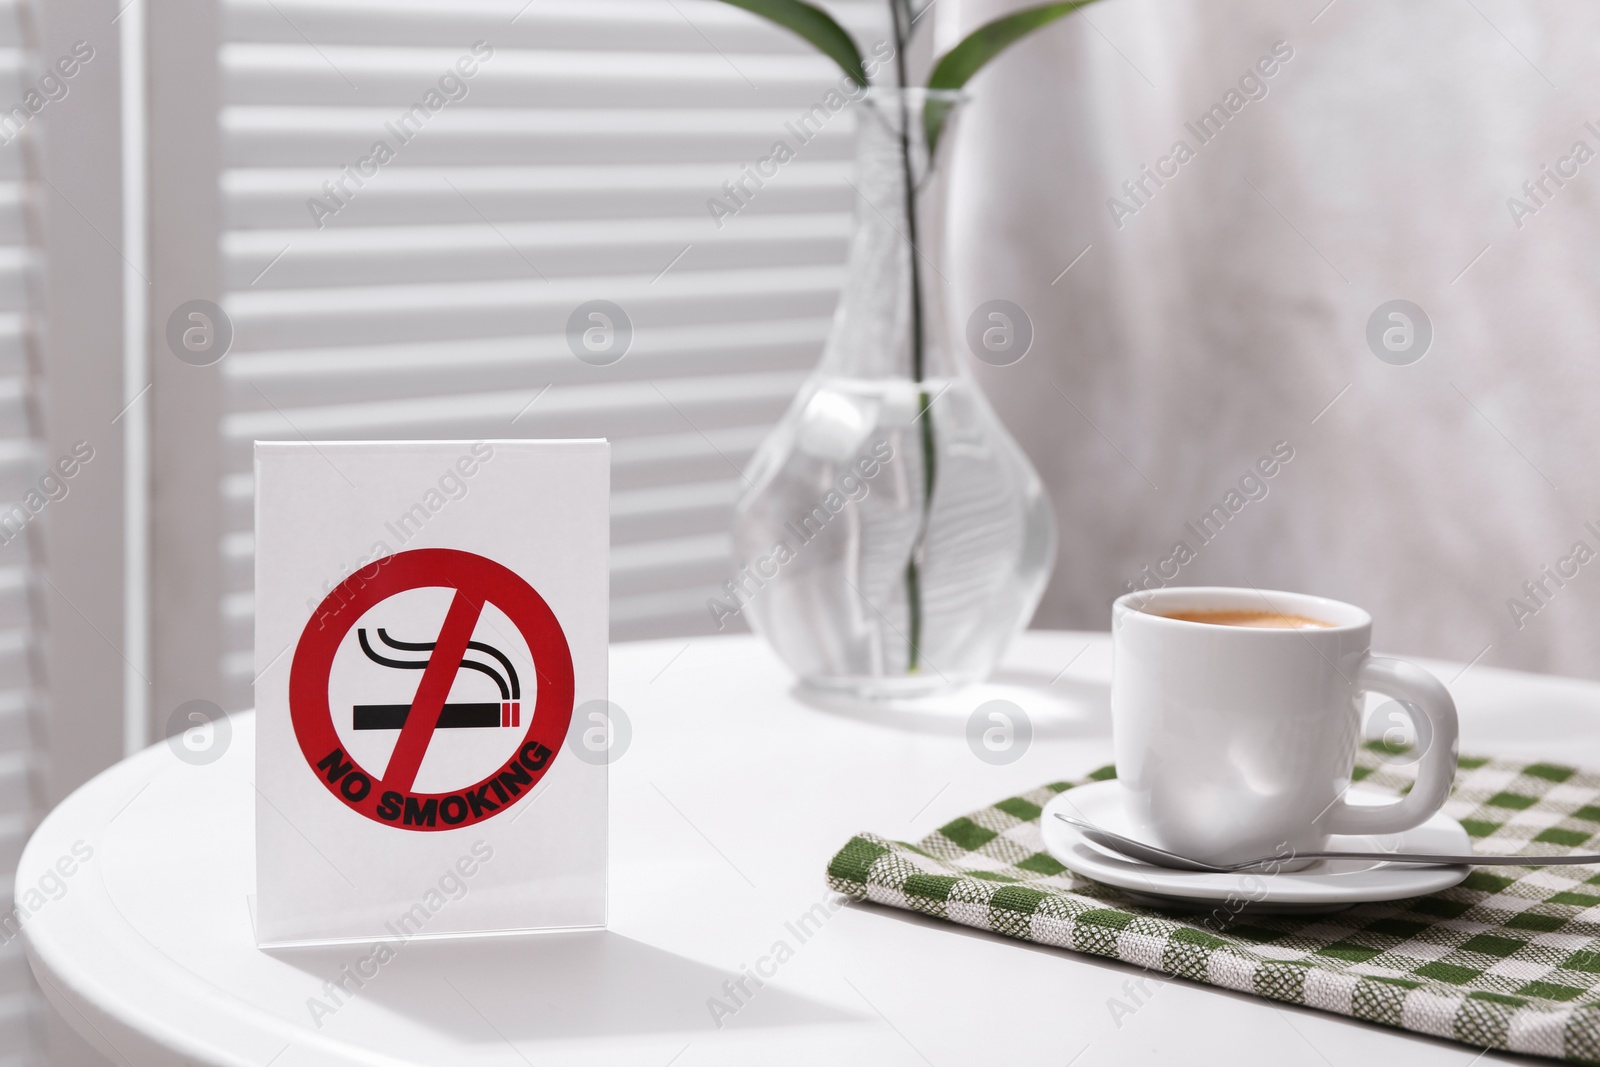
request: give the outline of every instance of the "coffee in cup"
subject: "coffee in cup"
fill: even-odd
[[[1332,623],[1301,615],[1291,615],[1262,610],[1196,610],[1165,613],[1164,617],[1192,622],[1263,629],[1311,629],[1332,627]]]

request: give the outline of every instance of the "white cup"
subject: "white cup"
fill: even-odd
[[[1161,847],[1203,861],[1224,863],[1324,848],[1329,834],[1383,835],[1397,833],[1427,821],[1446,801],[1456,769],[1458,726],[1454,703],[1443,683],[1412,663],[1370,655],[1371,616],[1358,607],[1313,595],[1224,587],[1172,587],[1123,595],[1113,605],[1112,723],[1116,766],[1135,825]],[[1346,796],[1361,735],[1365,691],[1388,695],[1405,707],[1417,732],[1418,781],[1404,798],[1389,804],[1352,804]],[[1265,611],[1309,617],[1331,625],[1321,629],[1269,629],[1180,620],[1164,616],[1187,611]]]

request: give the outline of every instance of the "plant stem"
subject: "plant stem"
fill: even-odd
[[[922,637],[923,610],[919,569],[917,559],[927,533],[935,473],[935,442],[930,407],[932,401],[926,389],[918,389],[918,399],[921,443],[924,465],[923,488],[924,492],[923,509],[906,569],[907,598],[909,617],[909,643],[908,674],[920,671],[920,644]]]
[[[916,194],[911,155],[911,124],[913,120],[905,55],[907,31],[901,0],[889,0],[895,43],[895,62],[900,95],[900,121],[899,140],[908,242],[910,246],[911,358],[912,380],[920,386],[925,376],[925,345]],[[922,514],[905,569],[906,596],[908,611],[908,674],[920,671],[923,607],[919,561],[929,522],[935,475],[935,439],[930,397],[926,389],[918,389],[918,418],[921,423],[920,439],[923,464],[923,489]]]
[[[905,31],[901,24],[902,14],[900,0],[890,0],[896,46],[895,58],[900,94],[901,119],[899,137],[908,242],[911,246],[910,264],[911,310],[911,351],[913,380],[919,383],[924,379],[924,344],[922,314],[921,274],[917,248],[919,236],[911,155],[910,133],[912,120],[905,52]]]

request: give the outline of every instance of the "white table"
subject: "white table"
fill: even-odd
[[[611,929],[603,932],[412,944],[318,1029],[305,1004],[350,956],[350,946],[261,952],[254,948],[247,897],[253,893],[253,720],[239,716],[230,750],[211,766],[188,766],[160,744],[106,771],[49,814],[28,846],[17,877],[27,887],[78,840],[95,851],[26,927],[29,956],[49,1000],[81,1034],[120,1064],[382,1065],[673,1064],[1077,1064],[1468,1065],[1473,1049],[1174,980],[1160,984],[1134,1016],[1115,1021],[1107,1005],[1142,974],[1134,967],[1037,947],[872,905],[844,906],[802,944],[785,927],[827,894],[822,870],[836,848],[861,829],[912,840],[958,815],[1039,783],[1082,773],[1109,761],[1106,634],[1031,632],[1019,640],[993,683],[929,710],[880,718],[805,705],[774,658],[752,637],[721,637],[617,645],[612,651],[612,698],[632,717],[633,743],[612,768]],[[1429,664],[1453,689],[1461,709],[1463,750],[1600,764],[1600,685],[1473,666]],[[1029,711],[1037,737],[1019,762],[995,767],[975,758],[963,737],[968,712],[998,696]],[[796,952],[726,1025],[715,1027],[706,1001],[783,938]]]

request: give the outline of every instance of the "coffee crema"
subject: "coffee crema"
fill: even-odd
[[[1259,610],[1199,610],[1156,614],[1175,620],[1226,626],[1268,629],[1308,629],[1331,628],[1334,624],[1306,616]]]

